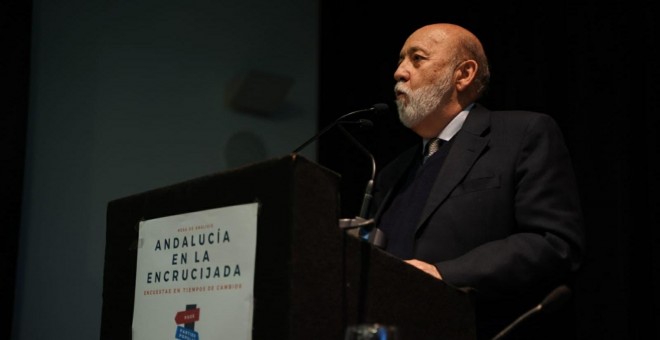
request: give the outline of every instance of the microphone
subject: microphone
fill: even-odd
[[[372,166],[371,176],[366,186],[360,211],[356,218],[344,218],[339,220],[339,225],[341,229],[350,229],[366,227],[374,223],[373,219],[368,219],[366,218],[369,206],[372,196],[373,183],[375,178],[376,168],[376,164],[375,159],[371,153],[353,136],[341,125],[338,125],[339,130],[354,144],[355,144],[361,152],[370,158]],[[367,121],[371,123],[371,121],[365,120],[362,121]]]
[[[372,165],[372,171],[370,179],[366,186],[359,215],[355,218],[343,218],[339,220],[339,227],[342,229],[355,229],[360,228],[359,237],[365,239],[371,243],[382,248],[386,241],[384,234],[377,228],[373,227],[374,219],[366,219],[372,197],[373,182],[374,182],[376,170],[376,163],[373,155],[341,125],[356,124],[364,128],[369,128],[373,126],[373,122],[367,119],[360,119],[356,121],[345,120],[346,118],[360,113],[371,112],[380,112],[389,110],[389,106],[384,103],[378,103],[367,109],[363,109],[350,112],[338,118],[331,124],[322,129],[315,135],[295,149],[291,153],[297,153],[303,149],[308,145],[319,138],[333,127],[337,126],[343,134],[365,154],[370,158]]]
[[[340,125],[345,125],[354,124],[359,125],[360,128],[369,129],[367,128],[371,128],[375,125],[374,124],[371,120],[365,119],[360,119],[356,121],[341,121],[337,123]]]
[[[360,211],[358,217],[366,218],[368,211],[370,201],[372,197],[373,182],[374,182],[376,170],[376,164],[375,159],[372,154],[347,131],[343,126],[339,125],[338,127],[342,133],[344,133],[366,156],[370,158],[372,165],[372,169],[371,176],[367,184],[363,198],[363,200]]]
[[[514,322],[510,324],[496,335],[492,340],[499,340],[507,336],[519,325],[530,318],[532,316],[543,312],[550,313],[557,311],[569,298],[571,294],[571,289],[565,285],[561,285],[557,287],[546,296],[541,303],[540,303],[517,318]]]
[[[380,248],[385,248],[387,241],[386,235],[378,228],[374,226],[374,219],[367,219],[370,204],[372,197],[372,192],[376,171],[376,164],[375,159],[372,154],[347,131],[343,126],[339,125],[338,127],[342,133],[343,133],[366,155],[370,158],[372,165],[372,171],[371,176],[366,186],[359,215],[355,218],[345,218],[339,220],[340,229],[352,229],[359,228],[357,235],[360,238]],[[364,120],[370,123],[370,121]]]
[[[373,126],[373,122],[365,119],[361,119],[355,122],[351,121],[345,121],[345,119],[349,117],[360,113],[371,112],[379,112],[388,110],[388,105],[383,103],[378,103],[369,108],[353,111],[346,114],[338,118],[332,123],[321,130],[315,135],[309,139],[301,145],[292,151],[292,153],[298,153],[308,145],[319,138],[328,131],[335,126],[342,124],[360,124],[361,127],[369,127]]]

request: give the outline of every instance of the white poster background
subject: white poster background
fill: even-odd
[[[250,203],[148,220],[140,222],[133,321],[133,340],[194,339],[251,339],[253,304],[254,272],[256,249],[258,203]],[[199,310],[195,316],[194,310],[185,316],[186,306]],[[182,320],[193,321],[186,329],[186,323],[176,324]]]

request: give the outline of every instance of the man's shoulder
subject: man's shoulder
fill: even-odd
[[[549,114],[538,111],[521,109],[504,109],[492,110],[482,105],[477,104],[471,113],[480,114],[488,114],[494,119],[521,121],[552,118]]]
[[[492,110],[488,109],[483,106],[476,106],[470,113],[464,126],[464,130],[468,133],[481,136],[490,136],[491,140],[510,140],[518,138],[525,138],[530,135],[539,136],[561,136],[560,128],[556,120],[550,115],[542,112],[530,110]]]
[[[505,125],[516,125],[522,127],[529,127],[530,125],[551,126],[557,125],[555,119],[549,114],[539,111],[518,109],[514,110],[491,110],[481,106],[477,106],[470,114],[475,113],[475,118],[479,115],[487,115],[491,124],[496,125],[504,124]]]

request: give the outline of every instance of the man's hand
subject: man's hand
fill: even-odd
[[[438,279],[442,280],[442,276],[438,270],[434,265],[419,260],[413,259],[411,260],[405,260],[406,263],[410,264],[419,269],[429,274]]]

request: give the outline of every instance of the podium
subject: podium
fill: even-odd
[[[438,280],[339,228],[340,199],[338,189],[339,175],[299,155],[294,154],[199,178],[110,201],[107,208],[107,221],[102,313],[100,340],[131,339],[137,254],[138,224],[143,220],[240,204],[260,202],[257,226],[257,243],[254,284],[253,339],[343,339],[345,327],[359,323],[379,323],[397,326],[402,340],[437,339],[468,340],[475,339],[474,314],[469,295]]]

